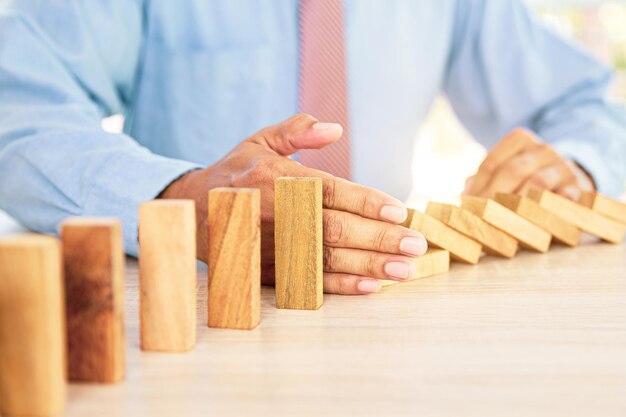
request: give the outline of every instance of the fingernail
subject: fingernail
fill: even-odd
[[[408,213],[406,208],[392,205],[384,205],[380,211],[380,215],[381,219],[394,223],[401,223],[405,221]]]
[[[400,251],[406,254],[411,255],[418,256],[422,255],[426,252],[427,248],[427,243],[423,235],[419,234],[418,236],[414,237],[407,237],[403,238],[400,242]]]
[[[359,281],[357,285],[357,289],[362,292],[370,293],[377,292],[381,287],[380,282],[376,279],[364,279],[360,281]]]
[[[327,132],[335,132],[339,133],[342,132],[342,128],[340,124],[334,123],[330,123],[318,122],[312,125],[313,129],[320,131]]]
[[[391,261],[386,264],[384,268],[386,274],[391,277],[400,279],[405,280],[409,278],[410,274],[410,265],[405,262]]]

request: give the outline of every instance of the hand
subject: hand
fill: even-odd
[[[493,198],[496,192],[515,193],[525,195],[529,188],[536,188],[547,189],[575,201],[579,198],[582,190],[591,190],[595,188],[591,177],[580,167],[574,162],[563,157],[547,144],[542,143],[532,132],[519,128],[512,131],[491,150],[480,166],[478,172],[467,180],[463,194]]]
[[[428,245],[421,234],[397,224],[404,222],[408,211],[401,202],[379,191],[361,186],[317,170],[305,167],[287,157],[303,149],[319,149],[338,140],[342,134],[342,126],[332,123],[321,123],[309,115],[297,115],[279,124],[265,128],[239,144],[221,160],[206,169],[191,171],[172,183],[161,193],[160,198],[187,198],[196,200],[198,227],[198,258],[207,261],[207,196],[210,189],[221,186],[259,188],[261,192],[261,253],[262,283],[270,284],[274,283],[274,179],[281,176],[310,177],[321,177],[323,181],[324,287],[326,292],[345,294],[362,294],[377,291],[380,287],[379,279],[401,280],[412,277],[416,272],[413,258],[424,253]]]

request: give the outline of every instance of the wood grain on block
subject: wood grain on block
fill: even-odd
[[[626,226],[620,223],[610,219],[589,208],[553,193],[547,190],[534,189],[530,189],[527,195],[541,206],[551,211],[582,230],[609,242],[614,243],[618,243],[622,241]]]
[[[462,207],[476,215],[492,225],[510,235],[519,241],[522,246],[544,253],[548,251],[551,243],[551,236],[548,232],[502,205],[495,201],[490,199],[479,197],[467,196],[462,199]]]
[[[509,258],[514,257],[518,248],[518,244],[517,240],[486,222],[477,216],[467,210],[449,204],[430,202],[427,207],[426,214],[431,215],[449,226],[481,243],[487,252]]]
[[[413,260],[416,266],[416,276],[410,280],[428,277],[448,272],[450,267],[450,252],[442,249],[429,248],[425,254]],[[380,280],[382,286],[387,286],[407,281],[384,280]]]
[[[597,192],[583,191],[580,196],[579,203],[609,218],[622,224],[626,224],[626,204],[624,203]]]
[[[115,219],[74,218],[66,221],[62,227],[61,234],[65,275],[69,379],[73,381],[100,382],[110,383],[118,381],[124,377],[125,369],[124,290],[124,254],[120,221]]]
[[[189,350],[196,344],[196,234],[195,205],[193,200],[154,200],[141,205],[139,211],[139,239],[141,346],[142,350],[181,352]]]
[[[472,264],[476,264],[479,260],[483,246],[478,242],[450,227],[436,218],[413,209],[409,209],[407,219],[403,225],[421,233],[422,233],[431,247],[440,248],[449,251],[452,259]]]
[[[230,188],[217,188],[210,190],[208,198],[208,230],[209,242],[208,265],[208,327],[239,329],[254,329],[260,322],[260,191],[256,189]]]
[[[322,210],[322,182],[321,178],[280,177],[275,180],[275,238],[276,304],[278,308],[316,310],[323,304],[323,255]]]
[[[1,414],[5,416],[53,416],[59,414],[65,405],[66,393],[66,331],[60,245],[55,238],[40,235],[26,234],[0,238],[0,400]]]
[[[581,233],[577,227],[563,219],[554,213],[542,207],[533,200],[527,197],[515,194],[501,193],[496,193],[496,201],[533,223],[544,229],[552,235],[554,240],[575,248],[580,241]]]

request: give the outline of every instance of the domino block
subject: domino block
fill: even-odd
[[[192,200],[163,200],[148,201],[139,207],[139,249],[141,349],[149,351],[184,352],[194,347],[196,339],[196,235],[195,206]]]
[[[450,267],[450,252],[442,249],[429,248],[425,254],[419,257],[414,259],[417,273],[415,277],[410,280],[428,277],[448,272]],[[390,280],[380,280],[381,286],[387,286],[400,283],[400,281]]]
[[[462,199],[462,208],[466,209],[484,220],[488,223],[510,235],[520,242],[522,246],[544,253],[548,251],[551,241],[551,235],[546,231],[493,200],[479,197],[467,196]]]
[[[572,247],[577,246],[580,240],[581,234],[580,230],[576,227],[550,211],[542,207],[534,201],[527,197],[514,194],[496,193],[496,201],[533,223],[544,229],[552,235],[555,240]]]
[[[626,224],[626,204],[597,192],[593,192],[583,191],[579,200],[580,204],[589,208],[609,218],[622,224]]]
[[[618,243],[622,241],[626,226],[610,219],[589,208],[574,202],[558,195],[547,190],[530,189],[528,195],[533,200],[546,209],[551,211],[582,230],[611,243]]]
[[[55,416],[64,408],[66,396],[66,329],[60,246],[56,239],[42,235],[27,234],[0,238],[0,400],[1,414],[5,416]]]
[[[322,180],[318,178],[280,177],[275,180],[275,264],[276,278],[275,283],[277,308],[315,310],[322,306],[323,298],[323,265],[322,198]]]
[[[67,220],[62,226],[61,233],[65,274],[69,379],[75,381],[113,383],[123,379],[125,371],[124,288],[124,255],[120,222],[114,219],[74,218]]]
[[[476,241],[466,236],[433,217],[422,213],[413,209],[409,209],[407,219],[403,225],[414,230],[422,233],[425,237],[430,247],[440,248],[448,251],[452,259],[472,264],[476,264],[479,260],[482,249],[482,245]]]
[[[215,188],[208,193],[208,231],[209,241],[208,264],[208,326],[235,329],[253,329],[260,323],[260,191],[256,189],[230,188]]]
[[[462,233],[481,243],[487,252],[508,258],[514,257],[518,248],[518,244],[517,240],[486,222],[477,216],[467,210],[452,205],[440,203],[430,202],[427,207],[426,214],[431,215],[449,226]]]

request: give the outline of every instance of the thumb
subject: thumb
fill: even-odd
[[[278,124],[274,125],[262,130],[249,139],[256,143],[258,143],[267,147],[280,155],[287,156],[297,152],[302,149],[319,149],[335,142],[341,138],[343,130],[340,124],[334,123],[328,123],[320,122],[312,116],[305,114],[298,114]]]

